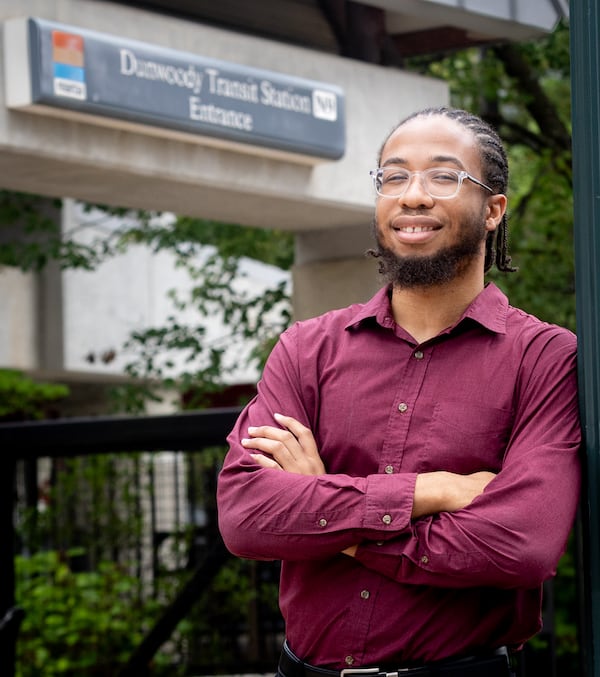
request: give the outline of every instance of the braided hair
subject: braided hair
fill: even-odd
[[[425,109],[412,114],[400,122],[387,137],[379,152],[379,165],[384,146],[395,131],[409,121],[419,117],[441,116],[454,120],[470,131],[476,139],[479,148],[482,164],[483,175],[482,180],[497,193],[505,194],[508,186],[508,161],[504,147],[499,136],[493,127],[479,117],[465,110],[443,107],[434,107]],[[498,270],[505,272],[513,272],[518,270],[511,265],[512,260],[508,252],[508,225],[506,213],[504,214],[496,232],[490,232],[486,239],[486,251],[484,269],[486,273],[495,263]]]

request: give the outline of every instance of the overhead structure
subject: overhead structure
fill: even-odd
[[[403,58],[424,54],[428,55],[506,40],[519,41],[533,39],[551,31],[559,20],[569,16],[568,0],[361,0],[357,2],[341,2],[337,0],[255,0],[251,3],[227,0],[216,3],[210,0],[126,0],[120,3],[142,7],[276,40],[373,62],[397,62]]]

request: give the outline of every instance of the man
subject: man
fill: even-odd
[[[278,672],[285,677],[318,677],[358,669],[358,674],[504,676],[512,674],[506,657],[540,629],[541,585],[553,575],[574,518],[579,490],[578,450],[580,441],[575,373],[575,337],[570,331],[545,323],[511,306],[496,286],[484,283],[484,273],[494,262],[501,270],[512,270],[506,248],[506,192],[508,177],[506,155],[496,132],[477,117],[460,110],[442,108],[422,111],[402,122],[384,142],[373,178],[377,193],[374,227],[381,269],[390,284],[368,302],[296,324],[283,334],[269,359],[255,399],[246,408],[229,438],[230,449],[219,479],[218,494],[221,532],[230,551],[245,558],[282,560],[280,604],[286,624],[286,640]]]

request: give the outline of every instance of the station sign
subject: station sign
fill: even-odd
[[[5,69],[7,106],[52,114],[91,117],[101,124],[133,126],[149,133],[181,134],[212,145],[233,145],[250,152],[252,148],[295,154],[304,158],[336,160],[343,156],[345,149],[345,112],[343,92],[338,86],[211,58],[36,18],[11,19],[5,23]]]

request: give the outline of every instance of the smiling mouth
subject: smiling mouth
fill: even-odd
[[[430,232],[436,230],[437,228],[430,226],[401,226],[394,229],[402,232],[411,233],[417,233]]]
[[[410,235],[431,233],[440,230],[442,226],[437,220],[429,216],[411,215],[400,215],[393,219],[390,225],[395,232]]]

